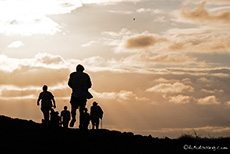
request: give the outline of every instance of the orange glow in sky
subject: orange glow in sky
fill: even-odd
[[[93,101],[97,101],[104,111],[103,128],[113,129],[161,137],[167,136],[172,137],[177,137],[184,133],[195,130],[205,136],[229,136],[230,130],[230,99],[229,95],[230,91],[230,0],[224,0],[119,0],[20,0],[0,0],[0,114],[40,122],[42,118],[42,114],[36,102],[44,84],[48,85],[49,89],[54,95],[59,113],[66,104],[70,110],[70,101],[71,90],[67,84],[70,73],[74,71],[77,64],[82,64],[85,68],[87,73],[91,76],[92,84],[90,91],[93,95],[93,99],[88,100],[87,107],[91,106]]]

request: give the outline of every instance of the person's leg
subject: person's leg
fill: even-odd
[[[79,115],[80,125],[79,123],[79,128],[82,128],[83,126],[84,121],[83,116],[84,113],[83,112],[85,107],[81,105],[79,109],[80,114]]]
[[[77,106],[73,104],[71,106],[71,110],[72,120],[75,119],[76,121],[76,114]]]
[[[93,117],[92,116],[90,121],[92,126],[92,129],[94,129],[93,121]]]
[[[92,127],[93,131],[95,129],[94,126],[95,128],[95,123],[92,122]]]
[[[76,120],[76,111],[78,107],[78,103],[76,98],[72,96],[71,99],[70,104],[71,102],[71,113],[72,119],[70,123],[70,127],[73,127]]]
[[[93,116],[91,117],[92,129],[95,129],[95,123],[96,125],[95,116]]]
[[[68,125],[69,121],[63,121],[63,126],[64,128],[68,128]]]
[[[76,97],[72,96],[71,97],[70,103],[71,105],[71,111],[72,119],[75,119],[76,121],[76,111],[78,107],[78,101]]]
[[[48,109],[44,109],[43,107],[42,111],[44,116],[44,120],[46,124],[49,122],[49,110]]]
[[[76,105],[72,104],[71,105],[71,111],[72,119],[70,123],[70,127],[73,127],[75,122],[76,122],[76,112],[77,108]]]
[[[96,129],[100,128],[99,127],[99,118],[97,116],[96,123]]]
[[[80,102],[80,106],[79,110],[80,114],[79,117],[80,125],[79,123],[79,128],[83,128],[84,119],[83,115],[84,115],[83,111],[84,111],[86,104],[86,100],[79,100]]]

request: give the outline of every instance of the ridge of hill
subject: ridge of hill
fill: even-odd
[[[104,154],[102,153],[111,154],[141,154],[166,153],[181,152],[185,153],[204,152],[211,152],[215,151],[227,153],[230,151],[230,138],[217,138],[213,139],[201,138],[196,138],[189,136],[183,136],[177,139],[163,138],[154,138],[151,136],[136,135],[131,132],[122,132],[111,130],[102,129],[96,130],[92,130],[68,129],[60,127],[56,128],[41,125],[30,120],[15,119],[4,116],[0,116],[0,137],[1,135],[0,153],[29,153],[33,154],[48,153],[63,153],[67,154],[72,153],[86,153]]]

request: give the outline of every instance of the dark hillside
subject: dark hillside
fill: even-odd
[[[202,153],[217,151],[223,153],[228,153],[230,146],[230,138],[208,139],[197,138],[187,137],[182,137],[178,139],[171,139],[167,138],[161,139],[148,136],[135,135],[130,132],[126,132],[122,133],[118,131],[111,131],[103,129],[101,130],[93,130],[85,131],[77,129],[73,129],[55,128],[44,126],[40,124],[30,121],[18,119],[14,119],[4,116],[0,116],[0,128],[1,144],[0,148],[1,154],[10,153],[27,153],[32,154],[39,153],[66,153],[64,154],[73,153],[89,153],[102,154],[100,153],[111,154],[143,154],[166,153],[178,152],[189,153],[199,152]]]

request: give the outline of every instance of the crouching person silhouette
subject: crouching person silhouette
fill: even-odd
[[[99,107],[97,102],[93,102],[93,106],[91,106],[91,108],[90,114],[92,125],[92,129],[94,129],[95,125],[97,130],[99,126],[99,119],[102,119],[103,115],[103,111],[100,106]]]
[[[68,126],[70,119],[70,113],[67,109],[67,106],[64,106],[64,109],[61,113],[61,122],[64,128],[68,128]]]
[[[48,89],[48,88],[45,84],[43,87],[43,92],[41,92],[38,98],[37,103],[38,107],[40,105],[39,103],[41,99],[41,111],[43,112],[44,118],[44,124],[46,124],[47,125],[49,121],[49,113],[52,107],[56,108],[55,100],[53,95],[51,92],[47,91]],[[53,101],[53,105],[52,103]]]
[[[84,67],[83,66],[79,64],[76,68],[76,72],[71,73],[70,76],[68,83],[69,86],[72,90],[71,100],[70,101],[71,105],[71,109],[72,119],[70,123],[70,127],[73,127],[76,120],[76,111],[79,107],[80,114],[79,119],[80,119],[80,123],[79,127],[80,129],[83,128],[83,111],[85,108],[87,100],[93,97],[89,92],[88,89],[92,87],[91,81],[89,75],[83,72],[84,71]]]

